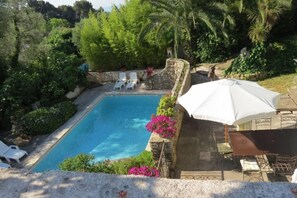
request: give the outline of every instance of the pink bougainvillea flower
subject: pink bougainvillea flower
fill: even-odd
[[[144,166],[140,166],[142,167],[133,167],[129,169],[128,174],[139,175],[141,175],[149,177],[159,177],[159,172],[156,168],[152,167]]]
[[[176,129],[175,125],[176,123],[174,120],[167,116],[161,115],[151,118],[153,119],[146,125],[146,129],[150,132],[159,134],[162,137],[167,138],[171,138],[175,135]]]

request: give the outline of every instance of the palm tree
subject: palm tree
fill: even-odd
[[[272,28],[277,22],[280,16],[283,12],[285,10],[290,8],[291,6],[291,1],[293,0],[252,0],[247,1],[239,0],[237,5],[240,5],[239,10],[245,12],[251,24],[250,26],[248,35],[252,42],[255,43],[261,43],[266,41],[270,32]]]
[[[212,10],[212,11],[216,10],[222,13],[223,9],[222,4],[215,3],[212,1],[208,1],[208,3],[200,1],[198,2],[190,0],[143,0],[143,2],[146,2],[152,5],[156,9],[149,16],[150,21],[146,24],[143,27],[139,37],[142,38],[149,32],[153,29],[157,31],[157,37],[159,38],[171,32],[173,33],[174,49],[174,57],[177,58],[178,54],[179,45],[183,42],[190,41],[191,37],[190,32],[191,24],[195,28],[200,23],[205,24],[215,35],[215,30],[216,30],[213,16],[208,11]]]

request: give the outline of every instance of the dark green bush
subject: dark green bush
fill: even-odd
[[[126,159],[115,161],[105,160],[107,161],[99,162],[96,163],[92,160],[94,160],[94,156],[85,154],[80,154],[72,158],[69,158],[65,160],[61,163],[59,165],[60,169],[66,171],[71,171],[94,172],[100,172],[112,174],[127,174],[129,169],[134,166],[147,166],[151,167],[155,165],[154,161],[153,160],[151,152],[145,151],[138,155],[138,156]]]
[[[56,108],[59,109],[59,115],[62,119],[62,120],[66,121],[75,114],[77,110],[75,105],[70,101],[65,101],[61,102],[53,106],[52,108]]]
[[[144,166],[154,167],[155,163],[153,160],[152,153],[147,151],[145,151],[138,155],[138,156],[122,160],[117,161],[113,163],[112,164],[113,169],[115,174],[127,174],[129,169],[132,167],[137,166],[137,167]]]
[[[197,39],[197,44],[196,48],[197,48],[194,53],[197,59],[201,61],[202,62],[220,62],[225,60],[229,57],[230,57],[232,51],[231,50],[235,42],[235,40],[230,38],[228,39],[224,37],[225,36],[218,34],[216,37],[215,35],[210,33],[206,33],[201,36]]]
[[[274,76],[282,74],[295,73],[297,64],[293,59],[297,58],[296,54],[297,48],[297,35],[292,35],[294,36],[287,37],[283,39],[273,43],[269,44],[267,51],[267,70],[271,72],[269,73],[273,76]]]
[[[67,171],[71,171],[88,172],[94,172],[95,167],[94,164],[93,159],[94,161],[94,156],[90,155],[82,154],[78,154],[78,155],[72,158],[69,158],[65,160],[61,163],[60,162],[59,167],[62,170]]]
[[[233,61],[230,67],[226,70],[226,74],[234,73],[241,74],[247,74],[259,72],[264,72],[270,76],[276,76],[281,74],[285,74],[292,73],[296,72],[297,67],[297,63],[292,60],[296,58],[297,44],[297,35],[292,35],[294,36],[289,36],[276,41],[271,43],[265,47],[264,45],[259,45],[252,49],[250,57],[251,58],[243,59],[239,56]]]
[[[174,115],[174,108],[176,101],[176,97],[173,97],[169,95],[164,95],[160,100],[159,105],[157,109],[157,115],[164,115],[169,117],[173,117]]]
[[[243,58],[240,54],[237,58],[235,58],[231,65],[225,72],[227,75],[232,73],[233,74],[251,74],[265,72],[267,71],[266,49],[266,47],[262,44],[257,44],[256,46],[252,48],[249,56]]]
[[[19,123],[18,124],[19,131],[21,131],[26,134],[30,135],[47,134],[52,132],[55,130],[72,116],[76,111],[76,106],[69,101],[65,101],[58,104],[52,107],[48,108],[40,108],[36,110],[32,111],[25,115],[21,118]]]

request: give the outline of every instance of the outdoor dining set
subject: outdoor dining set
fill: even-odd
[[[275,116],[281,110],[288,110],[288,109],[278,109],[278,105],[281,97],[281,94],[266,89],[254,82],[241,80],[229,79],[224,79],[193,85],[188,92],[178,98],[178,103],[183,106],[190,116],[196,119],[208,120],[224,124],[225,128],[224,133],[225,139],[224,143],[220,142],[217,144],[218,152],[224,155],[229,153],[233,158],[237,158],[241,167],[243,180],[246,172],[252,171],[259,172],[261,176],[263,173],[284,174],[292,175],[297,165],[297,149],[296,145],[297,135],[297,115],[293,114],[294,109],[290,109],[288,115],[280,115],[280,127],[277,129],[272,129],[271,124],[271,117]],[[237,126],[237,130],[229,131],[228,126]],[[252,129],[251,124],[253,120],[256,127]],[[261,129],[260,125],[270,124]],[[249,126],[246,128],[247,122]]]

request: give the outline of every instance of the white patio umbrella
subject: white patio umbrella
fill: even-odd
[[[190,116],[192,116],[197,119],[209,120],[225,124],[225,138],[227,138],[227,125],[237,125],[255,119],[270,117],[276,113],[277,104],[280,97],[279,93],[271,91],[262,87],[255,82],[232,79],[223,79],[221,80],[208,82],[195,85],[192,86],[187,93],[178,98],[178,103],[182,105],[186,109]]]

